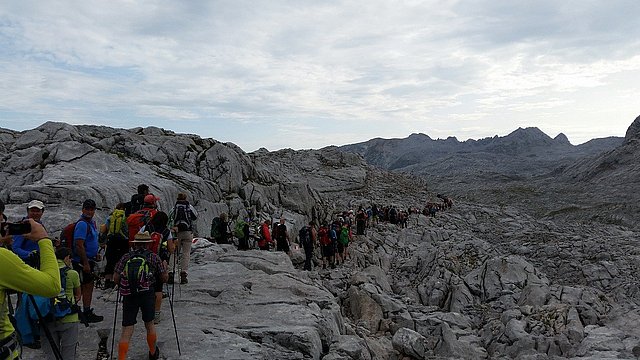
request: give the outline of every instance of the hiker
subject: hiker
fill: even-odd
[[[33,219],[28,219],[32,231],[24,236],[38,245],[39,257],[39,270],[33,268],[24,263],[16,254],[4,246],[0,247],[0,272],[0,358],[9,360],[18,359],[21,355],[21,349],[16,332],[10,318],[10,298],[6,291],[11,290],[47,297],[54,297],[61,291],[60,275],[52,243],[44,227]],[[0,240],[1,244],[10,246],[12,235],[5,235],[3,230]],[[0,200],[0,220],[5,220],[4,214],[5,204]]]
[[[198,218],[198,213],[194,207],[187,201],[187,196],[184,192],[177,195],[177,200],[169,216],[173,221],[173,229],[176,234],[176,238],[177,254],[179,257],[180,284],[188,284],[188,270],[190,259],[190,254],[193,237],[193,222]],[[173,275],[176,271],[175,267],[176,261],[173,257],[170,261],[172,265],[170,278],[173,280]],[[176,256],[175,251],[172,256]]]
[[[23,235],[14,235],[12,249],[24,262],[32,252],[38,250],[37,244],[27,239],[25,239]],[[44,212],[44,205],[42,201],[38,200],[33,200],[28,203],[27,208],[27,216],[21,219],[21,221],[28,219],[33,219],[42,225],[41,218]]]
[[[238,220],[234,228],[234,234],[238,239],[238,250],[249,250],[249,246],[250,228],[249,223],[251,220],[247,218],[243,220],[242,219]]]
[[[158,212],[157,207],[157,202],[161,199],[153,194],[149,193],[150,194],[145,195],[142,209],[135,212],[128,216],[126,221],[127,225],[128,233],[129,247],[131,247],[135,234],[139,232],[142,228],[150,222],[154,215]]]
[[[343,263],[349,256],[348,248],[349,244],[352,239],[351,229],[350,228],[346,222],[342,222],[342,228],[341,226],[338,240],[338,243],[342,245],[342,253],[341,255]]]
[[[334,255],[334,247],[331,238],[329,234],[329,229],[326,223],[323,223],[318,231],[318,235],[319,241],[321,248],[322,257],[323,269],[326,269],[328,263],[331,267],[331,268],[335,268]]]
[[[228,244],[230,236],[229,232],[228,219],[227,214],[223,212],[217,217],[212,220],[211,233],[211,238],[218,244]]]
[[[299,242],[305,253],[305,260],[303,270],[312,271],[311,267],[313,255],[313,252],[315,247],[317,234],[315,228],[315,222],[311,221],[308,226],[304,226],[300,229],[299,234]]]
[[[171,257],[175,250],[175,242],[171,231],[167,226],[170,217],[163,211],[159,211],[145,228],[142,229],[143,232],[148,231],[153,241],[150,246],[150,250],[158,255],[163,264],[164,268],[171,269],[169,265]],[[161,313],[163,293],[163,283],[157,281],[154,288],[155,294],[155,312],[154,323],[157,324],[161,321]],[[173,284],[173,273],[169,272],[167,283]]]
[[[107,236],[105,258],[106,258],[105,275],[105,288],[113,288],[115,284],[113,281],[113,269],[122,256],[127,253],[129,249],[128,242],[128,235],[125,213],[125,203],[118,203],[107,219],[105,225]]]
[[[118,347],[118,359],[126,359],[131,338],[133,334],[139,309],[146,329],[146,337],[149,350],[149,359],[159,359],[159,349],[157,345],[157,336],[154,323],[155,309],[154,287],[156,282],[166,282],[168,278],[167,272],[158,256],[147,248],[153,243],[149,232],[135,234],[132,250],[124,255],[115,268],[114,279],[119,285],[119,293],[122,298],[122,329]]]
[[[289,234],[288,236],[287,228],[285,224],[285,219],[286,218],[282,217],[279,223],[276,227],[274,236],[276,240],[276,251],[282,251],[290,255]]]
[[[359,235],[365,235],[366,215],[362,207],[360,207],[357,212],[356,217],[356,234]]]
[[[260,250],[264,250],[269,251],[274,242],[272,239],[270,230],[271,224],[271,220],[268,219],[264,221],[264,222],[260,227],[260,239],[258,243]]]
[[[89,323],[102,322],[103,316],[96,315],[91,307],[95,280],[94,272],[96,263],[99,259],[97,257],[99,248],[98,233],[95,221],[93,219],[96,209],[96,203],[93,199],[88,199],[83,202],[81,215],[75,226],[73,236],[73,269],[77,271],[80,275],[83,307],[83,315]]]
[[[137,188],[137,193],[131,196],[131,198],[129,202],[125,204],[125,214],[127,217],[132,214],[142,209],[144,205],[145,196],[150,193],[149,186],[145,184],[140,184]]]
[[[329,234],[335,254],[335,264],[338,265],[341,263],[344,263],[343,253],[344,251],[344,245],[339,241],[340,233],[342,225],[342,220],[341,222],[339,217],[337,220],[333,222],[330,229]]]
[[[60,273],[62,289],[58,297],[62,297],[65,301],[65,305],[70,307],[68,314],[60,318],[56,318],[49,322],[46,322],[44,326],[47,326],[52,337],[53,344],[59,349],[63,359],[75,359],[78,340],[79,317],[78,315],[77,304],[81,296],[80,278],[78,272],[70,268],[72,265],[71,257],[72,253],[70,249],[65,247],[60,247],[55,253]],[[42,349],[49,359],[56,360],[56,356],[49,341],[44,341],[42,344]],[[41,330],[41,339],[44,335]]]

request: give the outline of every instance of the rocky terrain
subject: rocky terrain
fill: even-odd
[[[441,193],[471,202],[492,203],[504,206],[516,206],[520,209],[539,218],[567,221],[591,221],[637,227],[640,211],[636,180],[640,175],[638,159],[639,120],[635,119],[624,138],[614,137],[594,139],[578,146],[571,145],[563,134],[551,138],[536,128],[518,129],[506,136],[460,142],[454,138],[433,140],[424,134],[414,134],[405,139],[374,139],[366,142],[340,147],[341,151],[357,153],[363,156],[368,163],[391,171],[412,174],[426,180],[432,193]]]
[[[219,246],[200,239],[193,250],[190,284],[175,288],[175,313],[182,355],[178,354],[167,300],[159,330],[163,357],[170,359],[393,359],[605,359],[635,359],[640,353],[640,293],[637,285],[638,231],[620,222],[565,221],[565,217],[537,217],[518,202],[482,202],[459,198],[451,209],[431,218],[413,213],[405,229],[385,223],[374,225],[351,245],[352,258],[337,268],[301,272],[301,253],[297,249],[291,258],[283,253],[235,250],[231,245]],[[3,129],[0,135],[4,163],[0,177],[6,185],[0,193],[13,219],[21,214],[27,201],[35,197],[48,204],[43,220],[52,232],[77,216],[82,200],[89,195],[97,200],[102,219],[116,202],[128,200],[138,183],[148,183],[162,199],[161,206],[167,210],[178,191],[186,191],[201,212],[198,227],[205,230],[219,211],[261,218],[284,216],[293,230],[310,219],[325,220],[335,212],[371,203],[419,206],[435,195],[432,189],[445,186],[402,174],[384,172],[365,163],[362,157],[333,149],[245,153],[234,145],[153,128],[128,130],[49,123],[21,134]],[[592,180],[583,177],[592,166],[629,155],[614,168],[622,177],[634,170],[633,152],[637,142],[637,118],[621,146],[589,160],[577,160],[562,172],[577,185]],[[81,330],[80,358],[94,358],[98,341],[94,329],[111,328],[116,301],[113,293],[98,291],[95,305],[106,318],[104,322]],[[147,348],[142,340],[133,346],[132,356],[144,358]],[[28,350],[27,359],[40,359],[40,352]],[[620,186],[634,186],[622,180]],[[140,325],[137,338],[142,339]]]

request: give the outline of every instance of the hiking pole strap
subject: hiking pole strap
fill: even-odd
[[[49,342],[55,357],[59,360],[64,360],[61,354],[60,350],[57,345],[54,341],[53,337],[35,301],[34,296],[28,293],[28,297],[31,301],[33,305],[37,315],[40,323],[40,327],[44,329],[45,334]]]

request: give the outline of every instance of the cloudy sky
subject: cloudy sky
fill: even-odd
[[[507,134],[519,127],[536,126],[553,137],[562,131],[574,145],[596,137],[622,136],[640,111],[640,0],[543,0],[395,1],[365,0],[321,1],[317,0],[221,1],[34,1],[23,0],[0,2],[0,127],[18,130],[31,129],[49,120],[78,124],[97,124],[126,128],[150,125],[236,143],[245,150],[292,148],[315,148],[363,141],[375,137],[404,137],[419,131],[437,139],[455,136],[460,140]]]

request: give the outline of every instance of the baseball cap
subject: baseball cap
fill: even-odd
[[[161,199],[153,194],[149,194],[144,197],[144,203],[151,204],[155,204],[157,200],[159,200]]]
[[[29,202],[27,206],[27,209],[33,208],[37,208],[42,210],[45,207],[43,202],[39,200],[33,200]]]
[[[83,209],[94,209],[96,208],[96,204],[94,200],[90,199],[88,199],[83,202]]]

